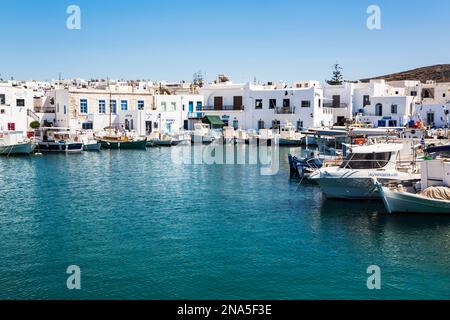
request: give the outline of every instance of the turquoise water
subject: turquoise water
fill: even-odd
[[[288,179],[287,153],[300,150],[281,149],[281,170],[276,176],[261,176],[258,165],[184,165],[171,163],[171,149],[153,149],[146,151],[107,151],[77,155],[55,155],[18,158],[0,158],[0,298],[7,299],[298,299],[450,299],[450,216],[388,216],[380,202],[355,203],[324,200],[317,185],[303,185],[299,188],[296,182]],[[371,265],[379,265],[382,272],[382,291],[369,291],[366,286],[366,268]],[[81,291],[69,291],[66,287],[66,268],[70,265],[81,266]]]

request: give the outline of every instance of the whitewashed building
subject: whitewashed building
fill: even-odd
[[[30,130],[29,125],[32,121],[40,119],[33,113],[34,105],[34,97],[39,93],[31,88],[29,88],[20,83],[13,81],[6,81],[4,82],[0,82],[0,131],[21,131],[25,133]]]
[[[246,130],[258,130],[264,128],[276,128],[289,122],[296,126],[299,131],[307,128],[332,125],[332,109],[323,106],[323,91],[319,82],[313,81],[299,81],[290,86],[280,83],[269,83],[264,85],[251,83],[235,84],[230,81],[207,84],[198,91],[204,98],[204,107],[190,111],[190,120],[200,119],[205,116],[218,116],[227,125]]]
[[[202,96],[191,94],[172,95],[168,94],[160,94],[152,87],[137,87],[125,85],[112,85],[103,89],[93,88],[80,88],[56,89],[50,95],[54,96],[55,114],[55,126],[62,127],[68,127],[74,130],[88,130],[99,131],[111,125],[116,128],[122,128],[130,131],[134,131],[139,135],[147,135],[153,131],[178,132],[187,126],[189,106],[203,103]]]

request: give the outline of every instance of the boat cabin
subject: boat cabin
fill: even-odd
[[[373,144],[375,145],[355,146],[350,147],[348,156],[345,159],[339,168],[346,169],[355,169],[384,170],[395,169],[397,164],[400,152],[403,148],[403,144]]]

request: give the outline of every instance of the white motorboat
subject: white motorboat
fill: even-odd
[[[210,144],[215,140],[210,131],[210,127],[209,124],[199,123],[195,123],[194,126],[194,131],[191,140],[193,144]]]
[[[27,155],[31,154],[34,150],[36,146],[32,141],[24,136],[23,132],[17,131],[4,131],[0,133],[0,155]]]
[[[234,144],[235,142],[235,135],[236,133],[234,127],[229,126],[223,128],[223,139],[225,144]]]
[[[403,162],[400,158],[400,153],[403,148],[403,144],[391,144],[385,143],[360,146],[351,146],[348,151],[348,155],[339,167],[325,167],[318,170],[308,178],[318,183],[327,198],[348,199],[381,199],[376,187],[373,182],[373,178],[377,178],[382,183],[401,182],[407,184],[412,184],[420,180],[420,174],[417,174],[418,169],[411,165],[411,160]]]
[[[286,126],[282,126],[280,129],[279,144],[281,146],[300,146],[302,143],[302,134],[296,131],[296,129],[292,124],[288,122]]]
[[[375,179],[375,184],[380,193],[386,208],[390,214],[397,213],[411,213],[434,214],[450,214],[450,159],[438,159],[436,160],[424,161],[422,164],[421,182],[412,187],[406,187],[401,184],[384,186]]]

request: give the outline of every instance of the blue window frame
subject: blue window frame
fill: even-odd
[[[194,110],[194,102],[193,101],[189,101],[188,105],[189,111],[189,112],[193,112]]]
[[[80,102],[80,113],[85,114],[89,113],[88,112],[88,103],[87,99],[81,99]]]
[[[110,101],[110,105],[111,113],[113,114],[117,114],[117,102],[116,100],[112,100]]]
[[[138,103],[138,110],[144,110],[145,104],[144,100],[138,100],[137,105]]]
[[[122,100],[121,103],[121,110],[123,111],[127,111],[128,109],[128,101],[126,100]]]
[[[104,100],[99,100],[99,113],[101,114],[105,114],[106,112],[106,101]]]

